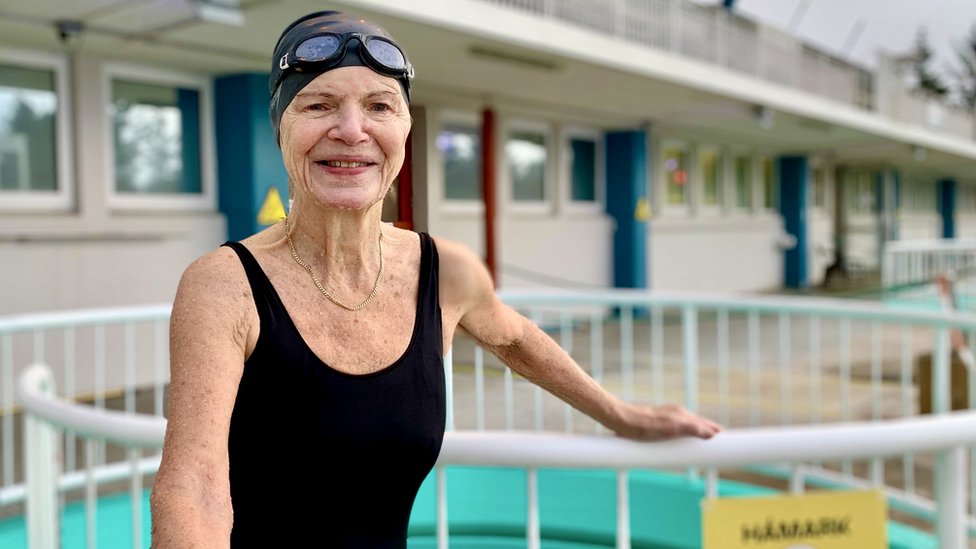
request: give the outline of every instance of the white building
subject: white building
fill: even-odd
[[[267,117],[267,72],[276,38],[289,21],[312,10],[335,8],[361,14],[385,26],[403,45],[417,70],[412,102],[411,154],[389,214],[408,226],[466,243],[490,258],[501,286],[640,286],[658,289],[762,290],[818,284],[840,245],[849,264],[876,269],[880,243],[891,238],[966,236],[976,232],[976,150],[972,117],[907,93],[896,62],[884,59],[874,73],[813,48],[780,31],[726,12],[678,0],[581,1],[531,0],[352,0],[333,2],[243,0],[236,1],[112,2],[97,0],[3,3],[0,13],[0,313],[170,301],[184,266],[229,238],[240,239],[261,227],[256,217],[271,188],[284,192],[287,184]],[[490,189],[493,215],[488,223],[482,189]]]

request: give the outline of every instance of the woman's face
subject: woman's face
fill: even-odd
[[[285,167],[294,186],[297,200],[309,198],[328,208],[351,210],[365,210],[382,200],[403,164],[406,140],[411,124],[408,107],[402,96],[397,80],[377,74],[365,66],[335,68],[319,76],[299,92],[281,116],[281,148]]]

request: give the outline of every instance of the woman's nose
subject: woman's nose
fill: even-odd
[[[329,130],[327,134],[330,139],[341,141],[347,144],[357,144],[369,138],[365,131],[366,118],[358,109],[350,108],[342,108],[339,112],[334,124]]]

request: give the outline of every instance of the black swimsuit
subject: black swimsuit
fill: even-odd
[[[230,482],[234,519],[231,541],[234,548],[253,547],[392,548],[405,549],[408,520],[416,493],[438,457],[445,427],[445,384],[442,359],[442,335],[438,294],[438,255],[431,237],[421,233],[421,259],[415,323],[411,341],[405,353],[389,367],[367,375],[351,375],[334,370],[316,356],[302,338],[265,273],[248,250],[238,242],[225,243],[238,253],[249,281],[260,320],[260,334],[254,350],[246,362],[230,424],[229,440]]]

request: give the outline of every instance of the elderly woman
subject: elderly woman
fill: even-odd
[[[646,441],[668,436],[712,437],[719,426],[677,407],[638,407],[618,400],[600,387],[535,325],[499,301],[481,260],[461,245],[381,224],[381,203],[402,165],[411,121],[408,107],[412,67],[390,35],[376,25],[335,12],[318,12],[299,19],[285,30],[276,46],[271,77],[271,115],[290,180],[293,204],[285,220],[239,243],[230,243],[192,263],[182,278],[172,313],[171,396],[164,452],[152,497],[153,547],[260,547],[405,548],[408,519],[417,490],[438,456],[445,426],[445,393],[442,358],[459,326],[516,371],[623,436]]]

